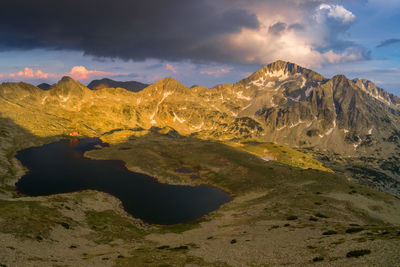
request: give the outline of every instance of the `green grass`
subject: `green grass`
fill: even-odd
[[[324,235],[336,235],[337,233],[337,231],[333,230],[329,230],[322,233]]]
[[[94,211],[86,211],[86,221],[90,229],[92,229],[95,233],[95,242],[100,243],[110,243],[115,240],[120,239],[126,241],[132,241],[142,239],[144,235],[146,235],[146,230],[139,228],[131,218],[125,217],[111,210],[100,211],[102,212]]]
[[[359,250],[355,250],[349,251],[346,255],[346,257],[350,258],[353,257],[357,258],[362,256],[370,254],[372,252],[368,249],[363,249]]]
[[[266,157],[288,165],[305,169],[309,168],[318,170],[327,171],[331,171],[320,162],[316,160],[311,156],[301,152],[295,150],[288,147],[273,143],[266,143],[253,141],[249,141],[233,142],[229,141],[224,143],[226,144],[244,151],[246,151],[261,157]]]
[[[235,195],[243,194],[247,192],[263,190],[273,187],[284,182],[295,184],[307,180],[311,183],[317,183],[313,187],[326,191],[338,184],[343,185],[338,176],[324,171],[302,169],[274,161],[267,162],[255,155],[218,142],[206,141],[188,137],[174,137],[154,133],[150,133],[144,136],[133,136],[124,142],[101,149],[87,152],[86,156],[98,159],[119,159],[125,161],[128,168],[139,170],[172,183],[201,184],[209,184],[217,186]],[[180,168],[195,170],[200,179],[191,179],[192,173],[180,173],[173,171]]]
[[[38,201],[12,201],[0,200],[0,213],[1,217],[0,222],[0,232],[12,234],[20,238],[35,239],[39,241],[43,239],[48,238],[53,227],[57,225],[67,224],[70,226],[76,224],[73,220],[62,215],[57,209],[43,206]]]
[[[230,266],[225,263],[219,262],[214,262],[210,263],[198,257],[186,254],[191,249],[179,249],[180,247],[168,249],[147,248],[137,249],[132,252],[130,256],[117,258],[115,262],[115,266],[121,267],[140,266],[152,266],[163,267],[184,266],[188,265],[199,266],[208,266],[225,267]],[[181,246],[182,248],[187,246]]]
[[[84,154],[88,157],[98,159],[116,159],[124,161],[128,167],[134,171],[143,172],[158,178],[163,182],[182,183],[193,185],[202,184],[214,185],[230,193],[234,196],[241,196],[251,193],[261,193],[261,196],[245,202],[225,205],[222,209],[250,209],[255,205],[265,205],[266,211],[252,220],[273,219],[285,220],[289,217],[302,214],[296,222],[300,223],[303,219],[312,217],[314,221],[326,221],[337,218],[341,219],[345,214],[348,218],[352,216],[361,217],[368,222],[377,222],[366,213],[361,213],[349,203],[345,206],[339,204],[340,200],[334,199],[328,194],[342,193],[356,189],[357,193],[353,201],[358,201],[356,197],[361,195],[377,199],[387,199],[383,195],[375,193],[371,195],[372,191],[367,188],[349,183],[345,177],[329,172],[312,169],[303,169],[273,161],[264,161],[258,156],[218,142],[207,141],[189,137],[164,135],[155,132],[151,132],[145,135],[128,137],[125,142],[113,144],[102,149],[90,151]],[[189,225],[184,224],[167,230],[180,232],[197,227],[196,223]],[[192,172],[175,172],[181,168],[192,170],[200,177],[196,179],[191,178]]]

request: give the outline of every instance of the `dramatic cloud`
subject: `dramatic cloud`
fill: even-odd
[[[0,78],[3,78],[4,76],[4,75],[0,73]]]
[[[356,16],[343,6],[322,0],[246,0],[199,0],[195,1],[179,0],[162,0],[132,1],[118,0],[111,1],[99,0],[94,2],[71,0],[43,0],[39,2],[28,0],[3,0],[0,12],[0,50],[41,48],[50,49],[78,50],[100,58],[120,58],[126,60],[144,60],[150,58],[169,61],[182,61],[189,60],[196,63],[218,62],[224,64],[265,64],[278,59],[289,60],[312,67],[330,63],[367,59],[369,55],[364,48],[348,40],[346,35],[349,29],[356,21]],[[167,67],[170,71],[175,70]]]
[[[104,0],[89,1],[67,0],[41,0],[40,2],[28,0],[2,0],[0,14],[0,49],[18,49],[42,48],[83,50],[87,54],[102,57],[115,57],[139,60],[150,58],[173,60],[191,59],[196,60],[212,60],[217,55],[215,51],[223,35],[240,32],[243,28],[256,29],[259,25],[256,15],[244,9],[216,6],[212,0],[199,0],[195,1],[179,0],[148,0],[144,1],[136,0],[116,0],[112,1]]]
[[[268,1],[255,3],[251,8],[257,15],[260,22],[259,29],[251,30],[245,29],[239,34],[230,35],[229,43],[231,51],[240,51],[236,56],[242,61],[254,63],[267,63],[279,59],[291,61],[311,67],[319,67],[326,64],[363,60],[368,59],[370,55],[368,51],[360,45],[348,40],[348,31],[356,21],[356,16],[350,11],[341,5],[322,3],[318,1],[295,1],[284,0],[274,2]]]
[[[380,48],[385,47],[393,44],[400,43],[400,39],[390,39],[382,41],[378,46],[375,47]]]

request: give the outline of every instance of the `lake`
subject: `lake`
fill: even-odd
[[[223,204],[233,199],[229,194],[215,187],[206,185],[194,186],[172,185],[160,183],[153,177],[146,175],[129,171],[122,160],[96,160],[83,157],[85,151],[96,149],[96,146],[107,146],[97,138],[87,138],[79,140],[63,140],[38,147],[34,147],[19,151],[15,157],[31,171],[22,177],[16,184],[17,189],[20,193],[30,196],[44,196],[63,193],[67,193],[90,189],[104,192],[112,195],[120,199],[125,210],[134,217],[139,218],[146,222],[156,224],[174,224],[188,222],[199,218],[208,213],[217,209]]]

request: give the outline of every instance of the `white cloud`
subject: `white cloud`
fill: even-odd
[[[349,48],[341,53],[336,53],[332,50],[330,50],[322,54],[323,57],[327,62],[335,64],[336,63],[342,63],[350,61],[356,61],[364,59],[364,55],[361,50],[353,49]]]
[[[346,9],[341,5],[322,4],[318,7],[320,11],[327,12],[327,16],[334,19],[342,21],[344,23],[349,23],[355,21],[356,17],[352,12]],[[323,19],[323,17],[318,17],[318,19]]]

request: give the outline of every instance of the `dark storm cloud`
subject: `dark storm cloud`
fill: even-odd
[[[393,44],[400,43],[400,39],[388,39],[383,41],[377,46],[376,47],[376,48],[380,48],[388,46]]]
[[[240,32],[242,28],[258,29],[259,25],[257,16],[244,9],[238,8],[230,8],[226,5],[217,6],[212,0],[198,0],[194,1],[180,0],[153,0],[137,1],[116,0],[112,1],[106,0],[91,1],[87,0],[43,0],[39,1],[25,0],[2,0],[0,8],[0,50],[41,48],[48,49],[62,49],[83,50],[86,54],[100,57],[114,57],[126,59],[142,60],[148,58],[171,60],[191,59],[196,61],[219,60],[229,60],[228,54],[223,52],[224,48],[222,38],[228,34]]]

